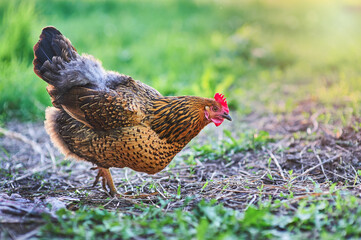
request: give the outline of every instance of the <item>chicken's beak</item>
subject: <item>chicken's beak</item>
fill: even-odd
[[[232,121],[232,119],[228,113],[224,112],[222,116],[221,114],[222,117],[230,121]]]

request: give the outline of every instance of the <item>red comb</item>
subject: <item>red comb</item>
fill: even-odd
[[[219,102],[223,107],[224,110],[228,113],[229,113],[229,110],[228,105],[226,99],[223,94],[217,93],[216,93],[214,97],[215,101]]]

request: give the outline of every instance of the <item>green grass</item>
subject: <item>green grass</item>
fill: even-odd
[[[258,150],[263,147],[267,146],[268,143],[273,141],[268,132],[264,131],[250,131],[250,130],[237,133],[238,137],[234,138],[229,130],[224,130],[225,139],[220,140],[222,141],[213,140],[206,144],[192,146],[196,156],[200,158],[200,160],[210,160],[229,159],[236,153],[244,151]],[[188,157],[194,156],[193,154]]]
[[[185,211],[181,207],[172,212],[165,211],[168,202],[162,202],[161,208],[136,206],[133,210],[135,214],[127,214],[116,211],[110,211],[98,208],[94,209],[84,208],[74,212],[63,209],[57,212],[57,224],[53,222],[49,216],[45,217],[49,223],[42,227],[39,235],[40,239],[94,239],[98,238],[111,239],[135,239],[139,238],[156,239],[281,239],[303,239],[307,238],[318,239],[334,239],[357,238],[361,236],[361,201],[354,196],[346,195],[339,190],[330,195],[319,198],[309,197],[298,202],[296,207],[290,207],[287,200],[271,204],[264,203],[259,206],[251,206],[242,213],[225,207],[213,200],[209,202],[201,201],[190,211]],[[277,214],[273,211],[277,209]]]
[[[267,109],[278,112],[291,110],[299,100],[312,97],[327,105],[332,106],[341,102],[352,108],[352,112],[358,115],[360,99],[360,53],[358,45],[361,39],[361,34],[357,30],[361,19],[357,12],[350,9],[354,6],[352,1],[341,2],[337,1],[323,2],[305,1],[301,3],[285,1],[270,2],[264,1],[230,1],[226,3],[210,3],[206,1],[155,1],[146,4],[138,2],[124,1],[107,1],[103,2],[87,1],[35,1],[0,1],[0,16],[2,20],[0,27],[0,93],[0,115],[7,120],[18,118],[24,120],[42,119],[44,107],[50,104],[43,82],[32,73],[32,47],[37,40],[42,27],[53,24],[64,33],[81,53],[90,53],[101,60],[106,68],[124,73],[153,86],[165,95],[198,95],[210,97],[217,91],[226,93],[233,110],[237,110],[242,113],[248,113],[253,110],[255,101],[266,105]]]
[[[40,119],[44,112],[45,106],[49,104],[49,99],[46,95],[45,88],[46,84],[36,79],[30,65],[33,57],[32,48],[34,42],[30,37],[33,31],[35,24],[34,24],[37,14],[33,2],[22,2],[18,4],[14,1],[4,2],[3,0],[0,4],[0,16],[2,19],[2,23],[0,26],[0,76],[0,119],[9,120],[16,118],[27,120],[35,120]]]

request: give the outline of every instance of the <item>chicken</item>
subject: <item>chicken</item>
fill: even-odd
[[[96,165],[98,170],[94,185],[102,178],[102,187],[113,196],[120,196],[114,185],[109,168],[114,167],[121,168],[128,167],[136,171],[154,174],[165,168],[179,151],[208,124],[213,122],[218,127],[225,119],[232,120],[229,114],[229,109],[225,98],[222,94],[216,93],[214,99],[191,96],[162,96],[158,91],[147,85],[128,76],[104,70],[99,61],[89,55],[79,55],[69,40],[65,37],[54,27],[47,27],[42,30],[40,39],[34,47],[34,72],[41,78],[48,83],[47,90],[51,98],[53,107],[47,107],[46,112],[45,128],[53,143],[65,156],[90,162]]]

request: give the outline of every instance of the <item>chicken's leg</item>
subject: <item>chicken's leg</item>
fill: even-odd
[[[109,194],[113,197],[120,197],[120,195],[117,191],[114,185],[110,171],[108,168],[96,167],[90,169],[94,170],[98,169],[98,173],[95,180],[93,184],[93,187],[98,183],[100,178],[102,178],[102,186],[105,191],[108,192],[108,191],[106,187],[107,185],[109,189]]]

